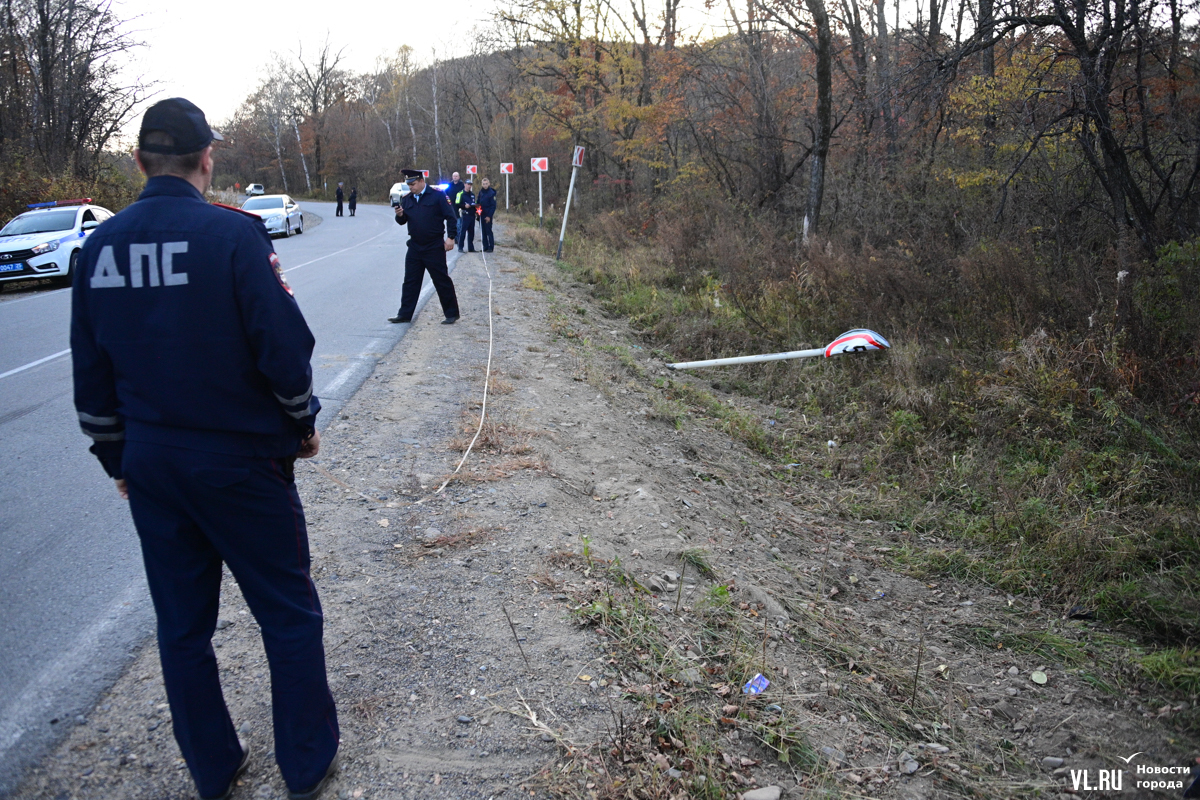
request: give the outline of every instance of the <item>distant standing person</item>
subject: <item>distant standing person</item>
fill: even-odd
[[[443,324],[454,324],[459,318],[459,309],[454,286],[447,269],[446,254],[453,248],[457,229],[457,220],[448,198],[439,191],[428,186],[420,170],[406,169],[401,171],[410,190],[396,208],[395,217],[397,224],[408,226],[408,237],[401,305],[397,315],[388,319],[393,323],[408,323],[412,321],[425,271],[429,272],[445,316]]]
[[[460,217],[460,209],[457,200],[459,194],[463,191],[465,187],[461,179],[459,172],[452,172],[452,180],[445,192],[451,203],[452,209],[455,211],[456,219]]]
[[[348,201],[348,207],[351,217],[355,216],[357,201],[357,188],[352,186]]]
[[[461,213],[457,242],[459,252],[463,252],[464,244],[466,244],[469,252],[475,252],[474,246],[475,222],[476,217],[475,198],[473,192],[473,183],[469,178],[465,183],[465,188],[458,198],[458,203]]]
[[[335,214],[338,218],[343,216],[343,205],[344,195],[342,182],[338,182],[335,195],[336,195],[336,210]]]
[[[151,105],[142,119],[134,160],[148,179],[137,201],[105,223],[84,243],[72,292],[71,340],[75,404],[82,429],[94,442],[91,448],[129,506],[140,542],[157,623],[158,646],[174,735],[201,799],[229,799],[248,764],[251,749],[240,741],[224,699],[212,639],[218,618],[223,566],[228,567],[259,626],[270,672],[275,758],[293,800],[313,800],[324,790],[338,767],[339,723],[326,677],[322,611],[312,579],[306,522],[293,476],[294,459],[316,456],[321,440],[314,423],[321,406],[313,391],[311,360],[314,342],[260,218],[235,209],[208,204],[204,196],[213,178],[212,132],[201,109],[179,97]]]
[[[477,197],[477,202],[481,210],[481,215],[480,219],[482,239],[482,248],[484,252],[494,252],[494,241],[492,227],[497,206],[497,192],[491,185],[490,178],[484,177],[482,181],[482,188]]]

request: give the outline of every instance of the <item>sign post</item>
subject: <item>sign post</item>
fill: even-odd
[[[583,146],[575,146],[572,160],[572,171],[566,203],[564,207],[564,213],[556,257],[556,261],[561,259],[566,227],[573,194],[573,190],[578,170],[582,166],[585,149]]]
[[[506,210],[509,210],[509,176],[514,172],[514,164],[510,162],[501,162],[500,169],[501,173],[505,175],[506,191]]]
[[[535,157],[531,159],[531,171],[538,172],[539,184],[539,228],[543,227],[544,218],[543,213],[543,188],[542,173],[548,170],[548,158],[544,157],[539,158]]]

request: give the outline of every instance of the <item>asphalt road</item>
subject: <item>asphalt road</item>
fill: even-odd
[[[0,513],[0,797],[13,789],[23,773],[63,731],[87,712],[153,630],[153,617],[135,533],[126,507],[88,449],[88,440],[79,430],[73,407],[69,349],[70,291],[39,287],[0,295]],[[317,342],[313,360],[316,392],[324,405],[319,424],[324,428],[410,326],[387,323],[399,305],[406,235],[387,206],[359,205],[356,217],[335,217],[333,204],[304,203],[325,220],[318,226],[274,245]],[[421,304],[433,293],[427,276]],[[458,253],[448,255],[452,270]],[[436,300],[430,313],[441,313]]]

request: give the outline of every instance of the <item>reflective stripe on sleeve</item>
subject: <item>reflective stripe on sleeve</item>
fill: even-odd
[[[99,433],[88,430],[86,427],[81,426],[82,431],[96,442],[102,442],[123,441],[125,438],[125,433],[123,430],[115,433]]]
[[[310,381],[310,385],[305,393],[294,398],[285,398],[276,393],[274,395],[279,402],[285,406],[294,406],[302,404],[307,404],[313,393],[313,387]]]
[[[117,416],[103,416],[105,417],[91,415],[85,412],[79,411],[77,413],[80,421],[95,425],[108,426],[118,425],[120,421]]]

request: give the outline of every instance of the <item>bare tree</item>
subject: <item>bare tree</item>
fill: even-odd
[[[296,91],[308,118],[313,134],[314,167],[319,181],[323,179],[324,167],[322,148],[325,135],[324,127],[326,115],[331,106],[343,99],[345,76],[339,68],[344,52],[344,47],[335,52],[327,38],[311,62],[305,61],[302,45],[298,50],[295,60],[288,68],[288,76]]]
[[[817,97],[815,126],[811,151],[810,175],[805,218],[805,235],[816,230],[819,222],[825,186],[825,173],[833,128],[832,115],[832,74],[833,46],[829,17],[823,0],[804,0],[808,18],[801,17],[798,9],[789,2],[776,3],[768,0],[762,4],[766,13],[782,25],[792,34],[806,43],[816,58]]]
[[[125,82],[119,70],[137,43],[122,30],[122,23],[104,0],[5,0],[0,18],[0,40],[4,46],[0,59],[0,144],[15,145],[37,154],[44,168],[53,173],[68,169],[87,175],[147,91],[140,81]]]

